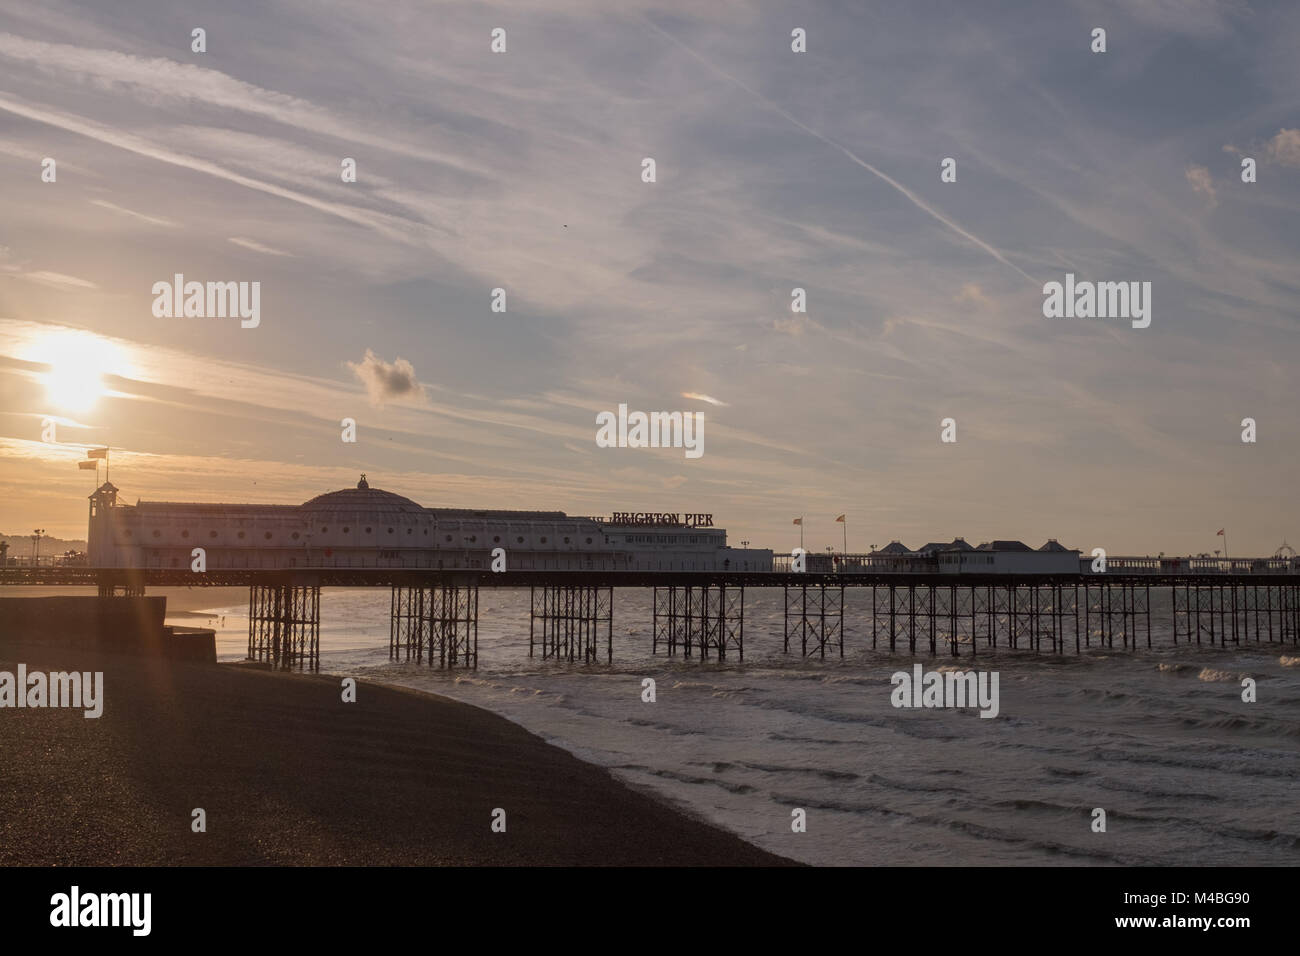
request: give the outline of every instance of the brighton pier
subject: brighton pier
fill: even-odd
[[[478,666],[479,593],[485,588],[530,590],[529,654],[549,661],[613,662],[615,589],[651,590],[651,652],[703,661],[744,660],[745,591],[780,588],[784,596],[783,653],[822,657],[845,655],[845,595],[858,588],[868,609],[870,646],[893,653],[970,656],[997,651],[1060,654],[1176,646],[1239,646],[1245,643],[1300,644],[1300,563],[1293,554],[1268,558],[1108,557],[1101,563],[1051,541],[1036,550],[1010,540],[972,547],[960,539],[911,551],[896,542],[870,554],[774,555],[770,550],[727,547],[724,530],[711,527],[711,515],[655,515],[654,532],[644,524],[648,513],[617,512],[614,519],[572,517],[560,512],[498,512],[424,508],[406,498],[370,488],[363,475],[356,488],[318,496],[301,506],[117,503],[117,490],[106,484],[90,497],[90,560],[86,565],[0,567],[0,585],[94,586],[102,600],[143,594],[148,587],[247,587],[249,596],[248,658],[277,668],[319,670],[320,589],[380,587],[390,589],[390,659],[447,668]],[[381,531],[393,544],[374,544]],[[501,539],[527,551],[496,546]],[[494,550],[511,560],[491,561]]]

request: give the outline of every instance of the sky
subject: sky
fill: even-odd
[[[731,540],[788,552],[804,529],[810,550],[929,541],[1011,538],[1126,554],[1212,552],[1263,555],[1300,538],[1296,491],[1300,414],[1295,384],[1300,348],[1300,5],[1190,0],[1037,3],[661,2],[249,2],[0,0],[0,531],[82,536],[95,475],[75,467],[88,447],[111,445],[111,481],[134,500],[298,503],[359,478],[428,506],[709,513]],[[704,450],[598,447],[596,415],[619,408],[704,413]],[[1119,318],[1045,318],[1043,285],[1077,280],[1151,282],[1150,327]],[[154,315],[153,284],[186,280],[260,282],[260,321]],[[807,312],[792,312],[792,289],[805,289]],[[955,159],[956,182],[941,181],[943,159]],[[1241,181],[1245,157],[1256,160],[1256,182]],[[794,29],[806,30],[806,53],[791,50]],[[356,420],[356,442],[343,442],[343,418]],[[491,51],[493,29],[505,30],[506,52]],[[343,159],[356,160],[356,182],[342,181]],[[1106,52],[1091,51],[1096,27],[1106,30]],[[193,29],[206,30],[206,52],[192,50]]]

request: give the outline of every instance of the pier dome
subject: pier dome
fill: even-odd
[[[394,493],[370,487],[364,474],[355,488],[344,489],[316,496],[303,504],[300,509],[319,514],[341,512],[387,515],[398,514],[424,515],[425,508],[410,499]]]

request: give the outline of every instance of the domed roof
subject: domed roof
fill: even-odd
[[[394,493],[370,487],[363,474],[356,488],[340,490],[319,495],[304,503],[300,508],[314,512],[364,512],[372,514],[425,514],[425,508],[408,498]]]

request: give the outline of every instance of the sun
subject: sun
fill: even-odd
[[[121,374],[124,369],[122,351],[115,343],[89,332],[68,330],[45,334],[30,350],[29,359],[50,366],[40,377],[45,387],[47,400],[59,409],[81,413],[90,409],[108,392],[103,376],[107,374]]]

